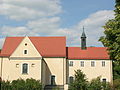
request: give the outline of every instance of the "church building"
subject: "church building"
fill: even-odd
[[[109,56],[106,47],[86,47],[86,36],[84,30],[81,37],[81,47],[67,47],[66,44],[66,37],[16,37],[6,37],[2,50],[0,52],[0,76],[2,80],[8,80],[10,81],[15,80],[20,78],[25,79],[29,78],[33,78],[37,80],[40,80],[44,87],[48,90],[50,90],[46,88],[50,88],[57,85],[57,86],[62,89],[59,90],[68,90],[68,85],[74,78],[75,71],[74,73],[74,71],[79,69],[83,71],[84,75],[85,74],[89,81],[96,77],[101,76],[101,80],[103,81],[112,82],[112,61]]]

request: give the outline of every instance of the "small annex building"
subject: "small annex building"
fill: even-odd
[[[25,79],[29,78],[33,78],[41,81],[41,83],[46,87],[44,88],[49,88],[55,85],[56,85],[62,89],[60,90],[66,90],[68,83],[72,81],[74,78],[74,70],[81,69],[86,75],[88,79],[89,80],[90,80],[99,76],[101,76],[101,80],[109,82],[112,82],[112,61],[109,56],[107,52],[107,48],[105,47],[86,47],[86,36],[84,32],[83,31],[81,38],[81,47],[66,47],[66,37],[17,37],[6,37],[2,50],[0,52],[0,77],[4,80],[8,80],[10,81],[15,80],[19,78]]]

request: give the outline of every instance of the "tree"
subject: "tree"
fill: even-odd
[[[91,80],[90,84],[89,85],[89,89],[87,90],[112,90],[112,88],[108,82],[102,82],[100,77],[98,77],[96,78]]]
[[[104,30],[105,36],[101,37],[100,40],[106,48],[107,46],[109,51],[109,52],[112,59],[115,60],[120,60],[120,0],[116,0],[116,6],[115,4],[116,9],[114,10],[115,12],[115,18],[111,20],[108,21],[104,27],[105,31]]]
[[[113,85],[114,90],[120,90],[120,79],[115,79],[114,82],[114,87]]]
[[[80,70],[76,70],[78,71],[75,71],[75,81],[74,79],[73,83],[70,84],[69,89],[70,90],[87,90],[88,86],[88,82],[85,74],[82,74],[84,73]]]
[[[116,0],[115,11],[114,9],[115,14],[115,18],[108,21],[105,25],[106,26],[103,26],[105,30],[104,32],[105,36],[103,36],[98,40],[102,42],[105,47],[108,47],[109,54],[111,59],[114,60],[113,65],[113,74],[114,74],[113,78],[115,79],[119,79],[120,77],[120,0]]]

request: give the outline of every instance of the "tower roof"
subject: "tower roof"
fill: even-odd
[[[83,26],[83,31],[81,37],[82,38],[86,38],[86,35],[84,31],[84,27]]]

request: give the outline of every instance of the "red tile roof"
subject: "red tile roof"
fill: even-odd
[[[66,57],[66,38],[64,37],[29,37],[29,38],[32,42],[33,44],[41,55],[44,57]],[[3,48],[1,52],[2,55],[5,55],[10,56],[21,42],[22,41],[24,37],[7,37],[3,46]]]
[[[14,51],[23,39],[25,37],[6,37],[4,44],[2,49],[1,54],[5,56],[10,56]]]
[[[87,47],[87,49],[82,51],[80,47],[67,47],[66,49],[66,38],[64,37],[29,37],[29,38],[38,51],[41,55],[41,56],[46,57],[66,57],[69,59],[110,59],[106,49],[108,48],[102,47]],[[18,46],[20,44],[24,37],[7,37],[3,46],[2,51],[1,50],[0,56],[10,56]],[[67,56],[66,55],[67,53]]]
[[[66,57],[66,38],[64,37],[29,37],[30,39],[31,40],[38,51],[43,57]]]
[[[67,51],[68,59],[110,59],[109,55],[108,54],[106,49],[108,48],[105,47],[87,47],[87,49],[85,50],[81,50],[81,48],[79,47],[67,47]]]

